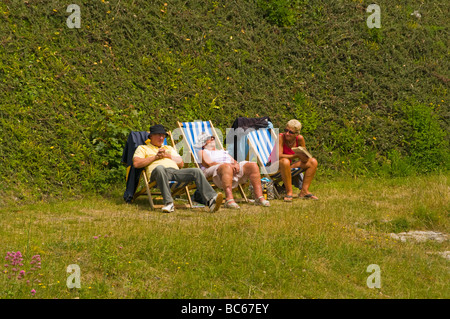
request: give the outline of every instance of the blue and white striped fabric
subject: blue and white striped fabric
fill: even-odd
[[[253,130],[247,135],[250,141],[256,149],[255,150],[260,161],[262,165],[266,166],[270,155],[274,147],[276,141],[271,134],[271,130],[269,129],[262,128],[257,130]]]
[[[193,122],[182,122],[182,128],[185,138],[186,136],[187,143],[194,157],[195,163],[201,163],[198,157],[198,153],[199,149],[195,148],[194,144],[195,145],[197,141],[197,137],[203,132],[211,134],[211,136],[215,136],[212,129],[211,125],[209,121],[197,121]]]

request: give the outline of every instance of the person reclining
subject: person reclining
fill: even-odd
[[[165,139],[168,135],[163,125],[158,124],[150,127],[150,133],[149,135],[150,143],[145,145],[140,145],[136,150],[133,157],[133,163],[134,167],[139,168],[145,167],[147,173],[150,178],[150,182],[156,181],[157,186],[161,192],[163,198],[164,206],[162,212],[174,212],[174,207],[173,200],[169,185],[169,181],[185,182],[194,181],[205,203],[207,203],[210,212],[214,212],[219,209],[223,200],[223,193],[216,193],[209,183],[200,169],[196,168],[183,168],[184,163],[181,157],[172,146],[163,145]]]
[[[225,206],[227,208],[240,209],[239,205],[235,202],[232,191],[239,184],[244,184],[248,179],[253,186],[256,197],[255,203],[269,208],[270,204],[263,196],[259,169],[256,163],[245,161],[239,163],[230,156],[227,151],[215,149],[215,137],[203,132],[198,136],[197,141],[194,147],[199,150],[198,155],[201,160],[200,167],[207,178],[211,177],[216,186],[224,190],[226,199]]]

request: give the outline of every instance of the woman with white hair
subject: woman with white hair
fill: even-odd
[[[302,187],[298,197],[304,199],[318,199],[317,197],[309,192],[309,187],[316,172],[318,164],[317,160],[304,155],[298,155],[291,149],[300,146],[306,149],[304,137],[300,133],[302,125],[298,120],[293,119],[288,121],[285,127],[284,132],[279,134],[279,168],[286,192],[285,201],[292,202],[293,195],[292,182],[291,168],[301,168],[304,170],[304,174]],[[274,164],[270,161],[274,158],[271,158],[274,153],[273,151],[270,158],[269,156],[269,165]]]
[[[253,186],[256,197],[255,203],[269,208],[270,204],[263,196],[259,168],[257,164],[253,162],[243,161],[239,163],[226,151],[216,149],[215,142],[215,137],[203,132],[199,135],[195,146],[198,150],[198,155],[201,160],[200,167],[207,178],[211,177],[216,186],[224,190],[226,198],[225,207],[230,208],[239,209],[240,207],[235,201],[233,196],[232,189],[249,180]]]

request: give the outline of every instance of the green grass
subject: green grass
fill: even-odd
[[[24,256],[25,279],[7,279],[9,273],[0,273],[0,298],[5,298],[273,298],[450,298],[448,261],[435,253],[450,250],[448,242],[403,242],[392,239],[388,233],[412,230],[433,230],[449,234],[449,181],[447,174],[389,179],[349,179],[318,181],[312,187],[320,201],[295,200],[293,204],[273,200],[269,209],[243,203],[241,211],[222,210],[214,214],[198,209],[179,208],[173,214],[163,214],[158,211],[150,211],[147,199],[142,197],[132,204],[123,204],[121,187],[113,188],[108,196],[82,195],[75,199],[2,208],[0,221],[1,257],[5,256],[7,251],[21,251]],[[66,287],[67,274],[66,269],[69,264],[78,264],[81,270],[81,289]],[[378,264],[381,270],[381,288],[368,289],[366,281],[370,273],[365,271],[370,264]],[[38,253],[42,260],[42,268],[36,273],[28,271],[30,258]],[[29,285],[23,280],[32,276],[40,280]],[[37,290],[34,297],[30,295],[31,288]]]

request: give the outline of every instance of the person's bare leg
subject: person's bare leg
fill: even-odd
[[[292,183],[291,168],[289,159],[283,158],[279,160],[279,167],[281,175],[285,188],[286,192],[286,196],[292,196],[293,194]]]
[[[309,190],[309,186],[310,186],[317,169],[318,163],[316,159],[314,158],[310,158],[306,163],[304,162],[301,163],[300,166],[303,169],[305,169],[302,188],[299,197],[304,197],[309,194],[310,194]],[[319,199],[315,196],[311,197],[314,199]]]
[[[233,169],[231,165],[226,163],[221,165],[220,165],[217,171],[220,178],[222,182],[222,184],[225,194],[226,200],[230,200],[234,198],[233,196],[232,189]]]
[[[263,196],[261,181],[259,168],[257,164],[253,162],[248,162],[250,163],[246,163],[243,167],[244,171],[244,175],[247,176],[250,182],[253,187],[256,198]]]
[[[260,205],[264,207],[270,207],[270,204],[268,200],[264,198],[262,189],[261,180],[260,170],[257,164],[253,162],[249,162],[251,163],[247,163],[243,166],[244,174],[250,181],[253,187],[255,196],[255,204]]]

